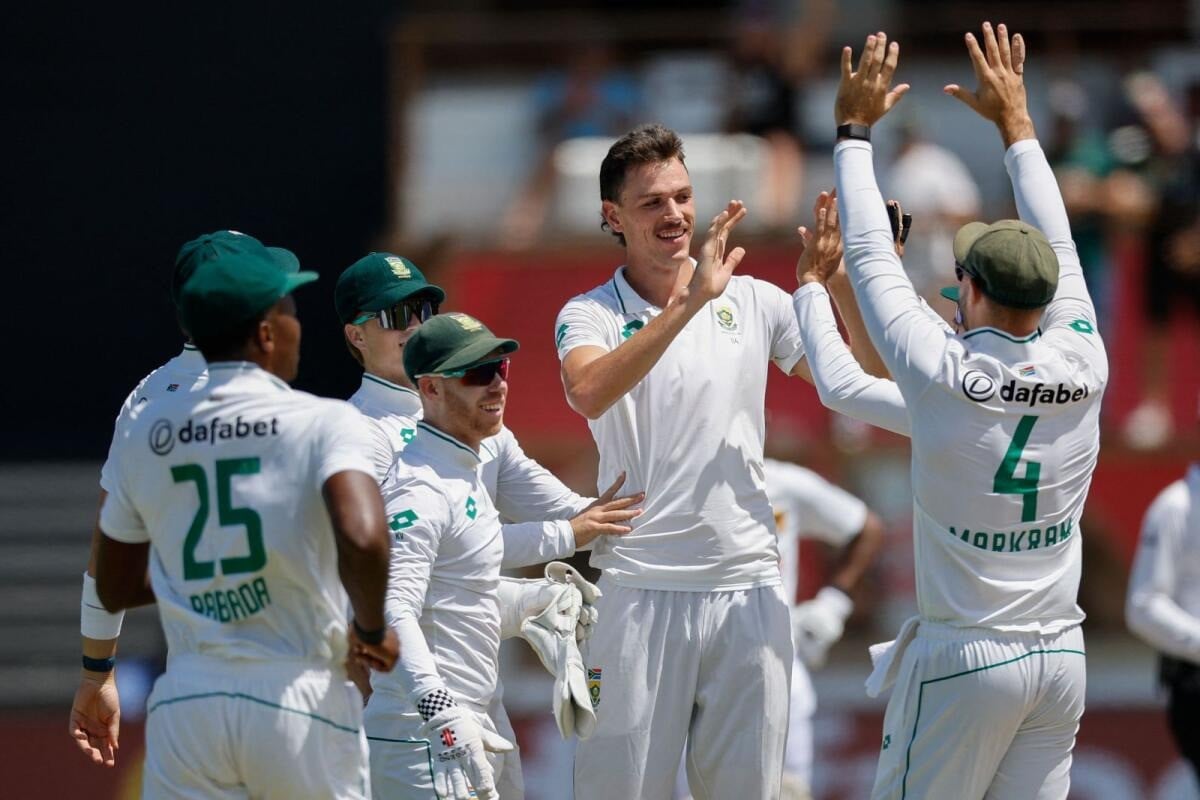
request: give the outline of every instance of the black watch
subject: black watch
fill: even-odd
[[[836,130],[837,140],[846,139],[859,140],[869,142],[871,130],[869,126],[851,123],[839,125]]]

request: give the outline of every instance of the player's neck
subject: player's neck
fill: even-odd
[[[673,297],[690,281],[694,268],[689,257],[664,262],[660,262],[650,259],[638,259],[636,254],[627,252],[628,259],[624,271],[625,280],[640,297],[657,307],[664,308]]]
[[[460,419],[456,419],[454,415],[444,413],[442,409],[425,405],[423,409],[423,423],[443,433],[478,453],[480,449],[483,437],[473,430]]]

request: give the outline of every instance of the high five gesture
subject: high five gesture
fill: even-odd
[[[1010,36],[1006,26],[1002,23],[994,30],[990,22],[984,22],[982,29],[984,45],[982,49],[973,33],[965,34],[965,40],[977,81],[977,89],[973,92],[957,84],[949,84],[942,89],[946,94],[958,98],[983,117],[998,126],[1006,149],[1016,141],[1035,138],[1034,126],[1028,112],[1023,76],[1026,46],[1020,33]]]
[[[835,120],[838,125],[849,124],[871,126],[886,114],[911,87],[906,83],[890,87],[898,62],[899,46],[896,42],[888,43],[886,33],[880,32],[868,36],[861,54],[857,71],[852,70],[852,49],[848,46],[843,48],[841,60],[841,77],[835,103]]]

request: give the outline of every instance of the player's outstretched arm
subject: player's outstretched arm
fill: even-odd
[[[1006,149],[1018,141],[1037,138],[1028,110],[1026,92],[1023,80],[1025,56],[1026,52],[1023,37],[1017,33],[1010,39],[1006,25],[1001,23],[995,30],[989,21],[982,25],[983,49],[972,32],[965,34],[965,40],[978,86],[973,92],[957,84],[948,84],[942,89],[945,93],[962,101],[981,116],[995,124],[1001,135]]]
[[[611,351],[592,345],[583,345],[573,348],[563,357],[561,375],[569,405],[588,419],[597,419],[647,375],[682,329],[708,302],[721,294],[745,253],[740,246],[727,252],[728,237],[747,212],[739,201],[731,201],[727,208],[715,217],[710,227],[697,265],[689,283],[677,291],[660,314],[634,335]]]
[[[382,500],[374,476],[354,470],[344,470],[329,477],[322,486],[322,494],[330,516],[337,546],[339,574],[349,597],[354,614],[350,655],[375,670],[391,671],[399,654],[399,644],[395,631],[385,624],[384,605],[388,584],[390,545],[386,527]]]

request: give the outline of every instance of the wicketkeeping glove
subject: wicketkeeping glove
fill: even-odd
[[[582,739],[588,738],[594,730],[596,719],[587,685],[584,665],[576,640],[576,634],[582,603],[580,591],[572,585],[562,584],[557,598],[539,614],[525,620],[521,626],[522,635],[530,644],[545,667],[555,677],[552,707],[557,725],[564,739],[576,734]]]
[[[844,592],[831,586],[826,586],[820,590],[813,599],[799,604],[793,608],[791,614],[796,651],[802,662],[811,669],[818,669],[824,664],[829,647],[839,640],[843,634],[845,621],[853,609],[852,601]]]
[[[582,604],[575,632],[576,641],[581,644],[589,638],[598,619],[598,612],[595,607],[595,603],[603,595],[598,587],[583,578],[577,570],[564,562],[557,561],[546,564],[545,577],[552,582],[569,584],[579,590]]]
[[[498,796],[495,790],[493,769],[484,751],[497,753],[511,751],[513,744],[483,726],[472,711],[462,706],[452,705],[441,710],[426,721],[420,731],[429,740],[432,752],[434,787],[437,798],[451,800],[494,800]]]

